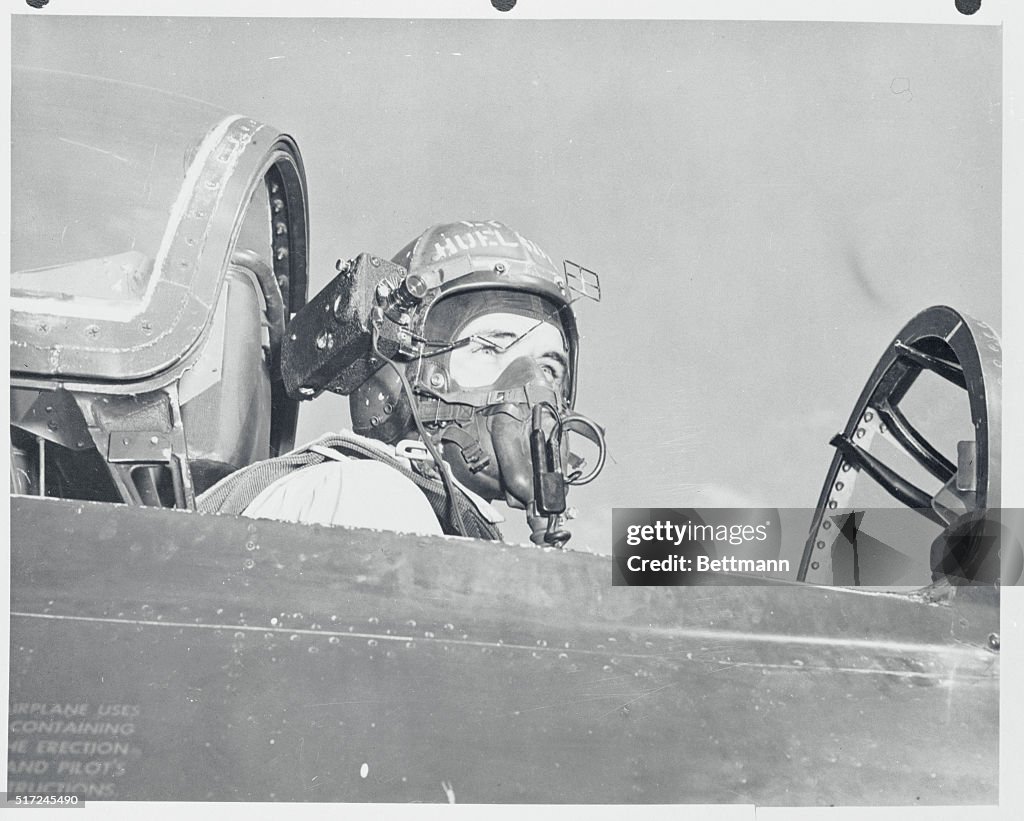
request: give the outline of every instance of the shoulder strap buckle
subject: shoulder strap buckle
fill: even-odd
[[[406,439],[399,442],[394,446],[394,451],[396,456],[414,461],[425,461],[434,462],[433,458],[423,441]]]

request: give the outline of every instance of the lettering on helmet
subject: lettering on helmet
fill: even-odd
[[[520,243],[528,250],[536,256],[543,258],[553,265],[555,264],[552,259],[540,247],[530,240],[517,233],[515,234]]]
[[[514,238],[510,239],[502,233],[501,226],[481,223],[463,223],[474,229],[449,236],[445,236],[439,241],[435,241],[431,262],[438,262],[472,249],[492,247],[518,248],[543,259],[554,265],[553,260],[537,245],[517,232],[513,232]]]
[[[443,246],[440,242],[434,242],[434,255],[431,262],[439,261],[454,255],[458,254],[459,250],[456,246],[451,238],[445,237]]]

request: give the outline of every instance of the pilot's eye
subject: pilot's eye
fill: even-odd
[[[552,364],[542,363],[541,368],[542,372],[553,382],[557,382],[562,379],[563,375],[561,367]]]

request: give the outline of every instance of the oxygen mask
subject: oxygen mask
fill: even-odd
[[[451,391],[433,398],[473,410],[463,419],[450,421],[441,428],[439,436],[446,459],[458,480],[487,500],[502,499],[511,507],[525,511],[531,531],[531,540],[537,544],[562,547],[571,537],[565,526],[568,486],[592,481],[603,467],[606,450],[603,431],[596,423],[569,409],[551,368],[544,366],[544,356],[526,355],[515,358],[491,384],[464,389],[454,378],[460,364],[454,360]],[[569,434],[575,431],[597,445],[598,453],[594,468],[585,472],[584,460],[570,450]],[[429,410],[420,408],[426,419],[430,418]]]

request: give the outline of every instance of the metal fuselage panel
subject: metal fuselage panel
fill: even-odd
[[[611,558],[572,552],[106,505],[14,496],[12,503],[11,709],[9,735],[14,782],[73,784],[97,798],[183,800],[550,802],[715,802],[773,804],[984,804],[998,800],[998,656],[984,641],[998,628],[998,606],[964,596],[941,605],[905,597],[796,585],[653,588],[611,587]]]

